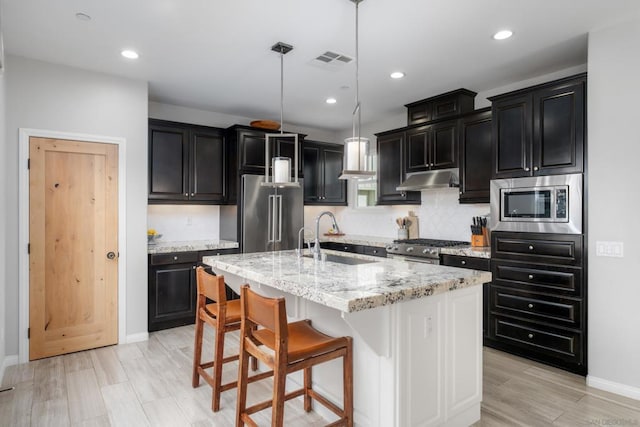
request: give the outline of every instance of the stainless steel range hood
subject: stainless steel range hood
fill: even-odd
[[[417,191],[435,188],[459,187],[459,183],[458,168],[452,168],[450,169],[445,169],[407,174],[407,179],[396,188],[397,191]]]

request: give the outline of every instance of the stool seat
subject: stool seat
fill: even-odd
[[[347,339],[344,337],[332,337],[324,334],[313,328],[308,320],[303,320],[287,324],[288,336],[288,345],[287,358],[289,363],[330,352],[337,349],[347,347]],[[275,334],[268,329],[259,329],[253,333],[253,337],[262,344],[274,351],[276,350],[275,341]]]
[[[229,324],[234,323],[239,323],[241,319],[241,309],[240,300],[232,300],[226,302],[225,323]],[[219,307],[217,303],[210,303],[205,305],[206,315],[213,317],[217,317],[217,313],[219,313]]]

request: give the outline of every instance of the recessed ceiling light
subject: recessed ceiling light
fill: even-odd
[[[509,30],[502,30],[497,32],[493,35],[493,39],[498,40],[502,40],[510,38],[513,34],[513,32]]]
[[[85,21],[89,21],[92,19],[90,15],[89,15],[85,13],[79,12],[75,14],[75,15],[78,20]]]
[[[334,98],[330,98],[332,97],[328,98],[327,98],[325,102],[328,104],[334,104],[338,101]]]
[[[139,57],[138,53],[132,50],[126,49],[124,50],[122,50],[121,55],[126,58],[131,59],[136,59]]]
[[[391,78],[395,79],[399,79],[404,77],[406,75],[402,72],[398,71],[396,72],[392,72],[390,75]]]

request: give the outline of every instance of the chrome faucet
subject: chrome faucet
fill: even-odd
[[[303,236],[303,232],[305,229],[312,232],[314,232],[307,227],[304,226],[299,230],[298,235],[298,249],[297,247],[296,253],[298,257],[302,257],[303,253],[304,245],[303,239],[304,240]],[[310,250],[311,248],[310,241],[308,241],[307,244],[309,248]]]
[[[333,223],[333,228],[338,235],[340,230],[335,217],[332,212],[328,211],[323,211],[316,217],[315,222],[315,239],[314,246],[312,251],[314,256],[314,259],[319,260],[321,259],[321,254],[319,238],[319,224],[321,217],[325,215],[329,215],[332,219]]]

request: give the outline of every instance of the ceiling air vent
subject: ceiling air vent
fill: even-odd
[[[334,52],[330,51],[327,51],[315,58],[313,62],[316,63],[327,64],[337,66],[343,65],[349,63],[354,59],[351,57]]]

